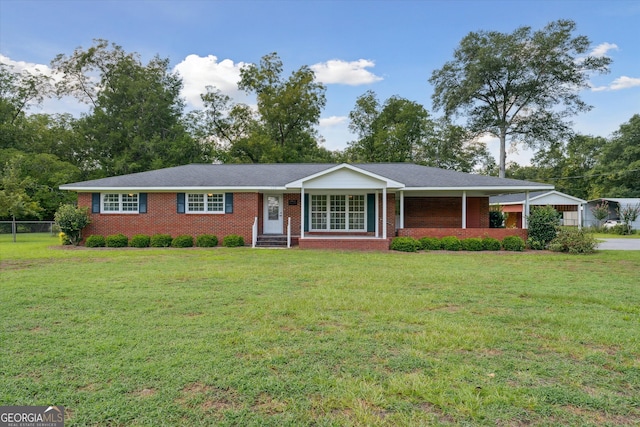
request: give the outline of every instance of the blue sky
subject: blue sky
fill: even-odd
[[[207,84],[215,85],[242,103],[253,101],[235,89],[240,67],[247,63],[257,63],[263,55],[276,51],[283,61],[286,75],[303,65],[310,65],[327,87],[327,105],[323,113],[319,130],[328,149],[342,149],[355,137],[348,132],[348,117],[357,97],[372,89],[381,101],[396,95],[421,103],[436,117],[442,113],[432,110],[431,101],[432,88],[428,82],[431,72],[450,60],[461,39],[471,31],[486,30],[508,32],[525,25],[537,29],[556,19],[571,19],[577,23],[577,33],[588,36],[595,50],[614,59],[610,74],[592,77],[592,88],[581,93],[583,99],[595,108],[573,119],[575,130],[585,134],[608,136],[640,109],[640,1],[619,0],[597,1],[547,0],[475,1],[461,0],[439,1],[290,1],[124,0],[110,1],[0,0],[0,61],[22,68],[44,70],[57,53],[71,54],[76,47],[90,47],[94,38],[103,38],[120,45],[128,52],[139,52],[146,61],[155,55],[167,58],[184,79],[184,96],[190,108],[198,108],[198,95]],[[42,110],[32,111],[81,113],[86,107],[68,100],[47,102]],[[532,154],[522,149],[507,158],[525,164]],[[490,149],[495,153],[497,142],[487,139]]]

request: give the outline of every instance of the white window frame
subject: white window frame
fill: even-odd
[[[185,193],[185,213],[190,214],[225,214],[225,193],[204,192],[193,192],[191,193]],[[190,207],[190,198],[197,195],[198,196],[202,196],[203,200],[204,210],[192,210]],[[210,204],[219,204],[220,210],[215,210],[211,208]],[[219,198],[219,201],[211,200],[215,198]]]
[[[359,232],[367,232],[367,198],[366,194],[350,193],[333,193],[317,194],[310,194],[309,219],[308,217],[309,232],[334,232],[338,233]],[[361,212],[364,217],[363,224],[363,228],[350,229],[350,216],[353,214],[360,214]],[[325,218],[326,228],[314,228],[312,218],[314,214],[325,214]],[[356,196],[362,198],[364,210],[363,212],[353,210],[350,201],[350,196]],[[332,221],[332,214],[344,216],[345,229],[334,229],[330,226],[336,221]],[[324,197],[325,201],[326,211],[318,211],[313,209],[313,196],[318,197]],[[344,210],[332,210],[332,198],[344,197]]]
[[[101,209],[100,213],[109,214],[139,214],[140,202],[140,197],[139,193],[101,193]],[[109,200],[108,203],[111,204],[117,204],[119,209],[115,210],[111,209],[106,209],[106,200],[107,196],[118,196],[118,200]],[[135,204],[135,210],[124,209],[126,203],[135,203]],[[135,202],[126,199],[130,197],[135,197]]]

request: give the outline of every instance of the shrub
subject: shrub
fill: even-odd
[[[538,240],[534,240],[533,238],[529,237],[526,242],[526,246],[534,250],[541,250],[545,249],[547,245],[544,244]]]
[[[618,224],[610,228],[606,229],[605,229],[607,233],[620,235],[624,235],[631,234],[631,227],[626,224]]]
[[[506,236],[502,241],[502,246],[504,250],[509,251],[523,251],[525,247],[525,242],[521,237],[517,236]]]
[[[109,247],[127,247],[128,245],[128,239],[125,235],[121,234],[114,234],[116,235],[111,235],[106,237],[106,246]]]
[[[145,248],[150,246],[151,237],[147,235],[143,234],[137,234],[132,237],[129,243],[131,247],[141,248]]]
[[[150,246],[153,247],[168,247],[171,245],[172,241],[173,240],[171,236],[167,234],[156,234],[151,237],[150,242]]]
[[[60,232],[58,236],[59,236],[60,242],[63,245],[70,245],[72,244],[70,240],[66,234],[62,232]]]
[[[560,230],[557,237],[549,244],[549,249],[556,252],[567,252],[573,254],[589,254],[594,253],[598,243],[596,239],[591,234],[587,233],[582,230],[573,228],[571,229],[568,228]]]
[[[188,235],[179,235],[172,240],[171,245],[173,247],[179,248],[192,247],[194,242],[192,236]]]
[[[468,238],[461,240],[461,245],[463,250],[468,251],[482,251],[483,249],[483,244],[482,239],[478,238]]]
[[[419,250],[421,246],[420,242],[416,239],[411,237],[395,237],[391,243],[391,249],[393,250],[407,252],[415,252]]]
[[[214,247],[218,245],[218,238],[214,235],[205,234],[197,236],[196,241],[196,246],[199,247]]]
[[[242,236],[231,234],[232,235],[225,236],[223,239],[222,245],[226,247],[235,247],[244,246],[244,240]]]
[[[62,232],[66,235],[71,243],[72,244],[77,246],[82,239],[81,232],[91,221],[88,215],[88,208],[78,208],[70,204],[61,205],[54,215],[55,222],[59,227]]]
[[[506,215],[500,210],[490,210],[489,215],[489,227],[492,228],[504,228],[504,224],[506,219]]]
[[[528,217],[528,235],[532,242],[539,242],[531,249],[544,249],[548,246],[549,242],[556,237],[560,223],[560,217],[557,211],[552,206],[544,206],[533,209]]]
[[[420,245],[422,250],[438,250],[442,249],[442,245],[440,239],[433,237],[422,237],[424,238],[419,239]]]
[[[92,235],[88,237],[87,237],[85,242],[85,246],[88,247],[92,248],[99,247],[105,247],[106,245],[106,241],[104,236],[100,235]]]
[[[455,236],[446,236],[441,239],[442,248],[445,250],[454,251],[459,251],[462,249],[462,245],[459,239]]]
[[[494,251],[500,251],[501,249],[501,242],[497,239],[489,237],[486,237],[482,239],[483,250]]]

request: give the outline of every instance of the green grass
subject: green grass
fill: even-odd
[[[327,426],[360,425],[637,425],[640,420],[640,252],[602,251],[586,257],[541,252],[509,253],[369,253],[232,248],[196,249],[60,249],[56,237],[20,235],[15,245],[6,234],[0,237],[0,405],[65,405],[70,416],[66,426],[183,425]]]

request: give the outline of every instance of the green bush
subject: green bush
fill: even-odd
[[[420,242],[416,239],[411,237],[394,237],[391,243],[391,249],[393,250],[407,252],[415,252],[419,250],[421,246]]]
[[[196,246],[199,247],[214,247],[218,245],[218,238],[214,235],[205,234],[197,236],[196,241]]]
[[[502,241],[502,246],[504,250],[509,251],[523,251],[525,247],[525,242],[521,237],[517,236],[506,236]]]
[[[67,235],[63,232],[61,232],[58,234],[60,241],[60,243],[63,245],[70,245],[72,244],[70,240]]]
[[[223,239],[222,245],[226,247],[235,247],[244,246],[244,241],[243,237],[238,235],[233,234],[231,235],[225,236]]]
[[[482,239],[478,238],[466,238],[462,240],[461,241],[461,245],[463,250],[468,251],[482,251],[483,249],[483,244]]]
[[[500,251],[502,247],[501,242],[497,239],[489,237],[486,237],[482,239],[483,250],[492,251]]]
[[[113,235],[110,235],[106,237],[106,246],[109,247],[127,247],[128,245],[128,239],[125,235],[121,234],[117,234]]]
[[[547,245],[546,245],[542,242],[538,240],[536,240],[531,237],[529,237],[526,242],[526,246],[531,249],[536,250],[541,250],[545,249]]]
[[[446,236],[441,239],[442,248],[445,250],[454,251],[459,251],[462,249],[462,245],[460,240],[455,236]]]
[[[172,241],[171,246],[174,247],[178,248],[193,247],[193,245],[194,241],[192,236],[188,235],[180,235],[175,237]]]
[[[85,246],[88,247],[92,248],[99,247],[105,247],[106,245],[106,241],[104,236],[100,235],[92,235],[88,237],[87,237],[85,242]]]
[[[442,249],[442,247],[440,239],[433,237],[424,237],[420,239],[419,238],[420,245],[422,250],[438,250]]]
[[[533,208],[528,218],[528,236],[534,244],[529,246],[533,249],[546,249],[550,241],[554,239],[557,235],[560,223],[560,215],[552,206],[541,206]]]
[[[151,237],[150,242],[150,246],[153,247],[169,247],[171,244],[173,239],[170,235],[166,234],[156,234]]]
[[[145,248],[150,246],[151,237],[147,235],[143,234],[137,234],[132,237],[129,244],[132,247],[141,248]]]
[[[610,228],[606,229],[605,229],[607,233],[619,235],[623,235],[632,234],[630,231],[630,226],[626,224],[618,224]]]
[[[504,228],[504,224],[506,217],[506,216],[502,211],[498,210],[490,210],[489,215],[489,227],[492,228]]]
[[[81,232],[91,221],[88,212],[88,208],[80,208],[70,204],[61,205],[54,215],[55,222],[63,233],[67,236],[72,245],[78,245],[82,239]]]
[[[558,235],[549,245],[549,249],[556,252],[567,252],[573,254],[589,254],[594,253],[598,243],[596,239],[590,234],[582,230],[574,228],[567,228],[559,231]]]

